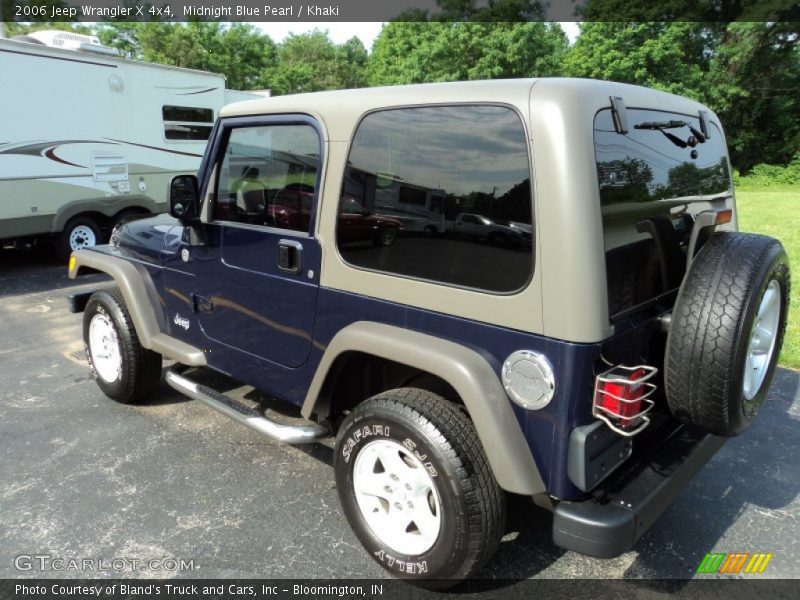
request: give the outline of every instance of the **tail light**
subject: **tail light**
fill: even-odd
[[[654,367],[643,365],[631,367],[618,365],[596,377],[592,414],[603,421],[615,432],[626,437],[632,436],[640,432],[649,425],[650,420],[647,414],[655,404],[650,398],[657,387],[649,381],[655,376],[658,370]]]

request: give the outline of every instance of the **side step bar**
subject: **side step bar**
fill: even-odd
[[[313,442],[320,438],[330,435],[330,431],[322,425],[314,423],[296,426],[280,424],[265,417],[256,411],[206,386],[197,383],[171,370],[166,372],[166,381],[168,385],[177,391],[189,397],[200,401],[226,416],[272,439],[289,444],[301,444]]]

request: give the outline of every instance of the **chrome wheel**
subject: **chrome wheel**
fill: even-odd
[[[92,228],[86,225],[78,225],[70,232],[69,239],[70,249],[73,251],[88,247],[95,246],[97,241],[95,232]]]
[[[419,555],[430,549],[437,540],[441,527],[441,503],[433,480],[421,462],[401,444],[387,439],[373,441],[365,446],[357,456],[353,469],[353,485],[358,506],[363,517],[375,536],[394,551],[408,555]]]
[[[781,304],[780,297],[780,285],[776,280],[772,280],[768,285],[760,301],[756,317],[748,343],[743,385],[743,392],[746,400],[750,401],[756,396],[763,383],[772,360],[775,349],[780,319]]]
[[[89,350],[94,368],[98,376],[107,383],[113,383],[121,377],[122,361],[120,346],[117,333],[111,320],[107,315],[98,312],[93,316],[89,326]]]

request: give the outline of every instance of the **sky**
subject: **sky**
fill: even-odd
[[[327,30],[331,39],[336,43],[340,44],[355,36],[361,39],[367,49],[371,49],[374,40],[380,32],[383,23],[375,22],[302,22],[298,23],[290,22],[272,22],[270,23],[251,23],[266,33],[276,42],[280,42],[291,33],[300,34],[316,29]],[[578,35],[578,24],[573,22],[564,22],[560,24],[567,34],[572,43]]]

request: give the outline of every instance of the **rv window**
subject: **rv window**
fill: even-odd
[[[210,136],[212,126],[201,126],[181,124],[169,123],[165,125],[165,135],[167,140],[207,140]]]
[[[205,108],[166,105],[162,107],[162,113],[165,129],[165,138],[169,140],[207,140],[210,136],[214,119],[213,110]]]
[[[207,123],[213,123],[214,117],[213,110],[205,108],[200,108],[180,106],[163,106],[162,110],[163,120],[168,121]]]

